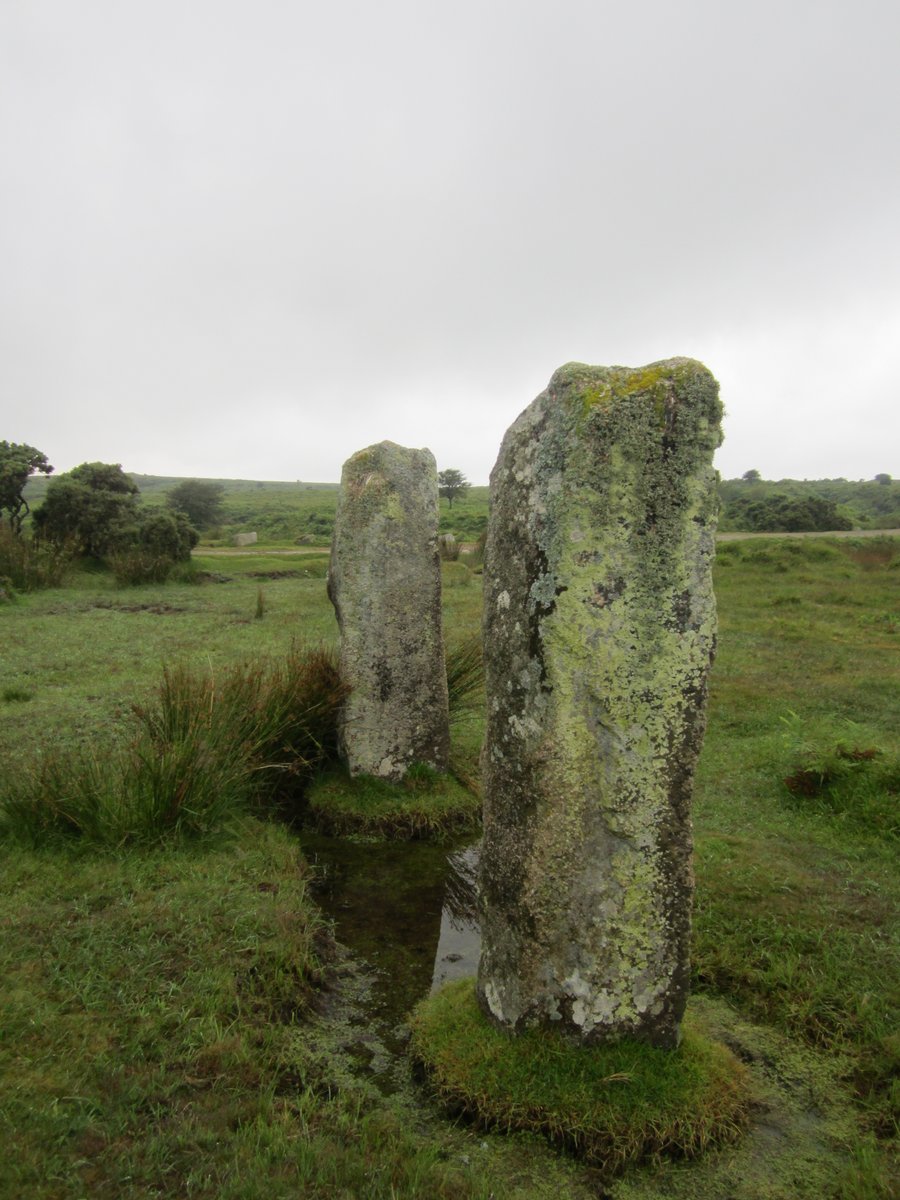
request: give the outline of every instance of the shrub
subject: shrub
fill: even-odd
[[[5,580],[12,589],[27,592],[50,587],[59,587],[65,582],[75,556],[75,545],[71,542],[47,543],[37,542],[25,536],[18,536],[5,524],[0,526],[0,579]]]
[[[854,527],[852,521],[839,512],[834,501],[816,495],[794,496],[779,493],[762,497],[740,496],[728,501],[722,524],[734,529],[759,532],[789,532],[850,530]]]
[[[123,530],[113,549],[107,555],[106,560],[119,586],[138,585],[166,582],[177,563],[190,563],[191,550],[198,540],[198,534],[182,512],[155,511],[139,513],[136,525]]]
[[[174,562],[185,562],[190,560],[192,550],[199,540],[199,535],[186,515],[180,511],[166,512],[157,510],[140,512],[136,533],[136,540],[141,549],[147,553],[169,558]]]
[[[175,563],[170,557],[158,554],[139,547],[134,547],[108,555],[107,562],[119,586],[138,586],[148,584],[165,582],[170,576]]]
[[[198,480],[184,480],[167,492],[166,501],[169,507],[185,515],[188,521],[196,527],[208,529],[216,524],[221,516],[222,504],[225,491],[224,485],[212,481]]]

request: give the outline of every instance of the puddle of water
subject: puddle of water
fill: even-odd
[[[402,1026],[409,1012],[419,1000],[447,981],[476,974],[480,947],[475,885],[479,845],[450,848],[422,842],[358,842],[303,832],[300,839],[305,857],[316,868],[315,897],[321,909],[334,921],[336,937],[370,968],[370,985],[352,1021],[359,1031],[358,1042],[370,1059],[368,1067],[377,1075],[389,1069],[391,1057],[399,1055],[405,1047]]]
[[[431,987],[432,993],[450,980],[476,975],[480,950],[480,931],[477,914],[477,885],[476,881],[480,847],[479,843],[452,853],[447,857],[443,904],[439,937],[435,953]]]

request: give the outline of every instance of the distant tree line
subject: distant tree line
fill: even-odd
[[[145,494],[119,464],[89,462],[56,477],[46,455],[34,446],[0,441],[0,598],[6,586],[42,586],[59,581],[66,565],[79,558],[98,560],[112,568],[121,582],[142,582],[166,578],[176,565],[187,561],[202,529],[215,539],[237,529],[257,529],[261,540],[326,544],[332,533],[338,486],[167,479],[153,476],[139,477]],[[900,482],[884,471],[867,480],[766,481],[757,469],[749,469],[738,479],[719,481],[722,531],[778,532],[848,530],[854,528],[900,529]],[[470,484],[461,471],[449,468],[439,471],[438,487],[441,498],[440,530],[473,541],[483,534],[488,519],[484,488],[469,496]]]
[[[721,530],[757,532],[849,530],[855,528],[900,529],[900,483],[886,473],[880,473],[871,480],[863,481],[832,479],[809,481],[784,480],[764,481],[757,470],[749,470],[739,479],[720,481],[719,489],[722,508],[719,524]]]

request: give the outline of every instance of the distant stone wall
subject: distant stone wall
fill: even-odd
[[[258,540],[258,536],[256,532],[250,532],[233,535],[232,544],[236,547],[246,546],[256,544]]]
[[[692,878],[690,812],[693,772],[704,729],[707,674],[715,643],[716,620],[711,578],[717,503],[712,456],[721,439],[718,385],[703,365],[683,358],[635,370],[567,364],[507,432],[491,481],[491,506],[484,569],[484,643],[488,708],[483,764],[484,828],[481,874],[483,948],[478,981],[479,1002],[495,1022],[512,1029],[545,1022],[582,1041],[634,1035],[663,1046],[676,1044],[687,993]]]
[[[344,465],[333,535],[328,588],[341,630],[341,670],[351,690],[340,720],[341,746],[349,771],[400,780],[413,762],[422,762],[444,772],[449,760],[448,700],[441,612],[437,474],[434,456],[427,449],[408,449],[386,441],[355,453]]]

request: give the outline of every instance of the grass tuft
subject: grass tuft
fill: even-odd
[[[451,728],[481,712],[484,694],[484,667],[481,635],[474,635],[446,649],[445,656]]]
[[[471,978],[450,984],[417,1006],[412,1018],[412,1048],[442,1103],[488,1129],[542,1134],[556,1147],[568,1150],[612,1176],[630,1164],[663,1156],[692,1157],[715,1145],[735,1140],[744,1126],[749,1102],[746,1070],[724,1046],[709,1040],[688,1024],[678,1051],[662,1050],[632,1041],[587,1048],[566,1044],[552,1030],[534,1029],[514,1037],[490,1024],[478,1007]]]
[[[219,674],[167,667],[154,701],[133,709],[138,729],[130,744],[100,752],[81,748],[46,754],[0,784],[0,832],[31,846],[75,838],[98,845],[115,846],[211,836],[225,830],[237,817],[251,809],[289,813],[297,807],[313,775],[336,754],[336,715],[345,695],[334,654],[329,650],[295,647],[282,661],[233,666]]]

